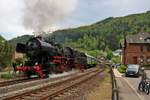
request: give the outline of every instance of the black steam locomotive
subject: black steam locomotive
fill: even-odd
[[[74,68],[84,69],[95,66],[97,62],[97,59],[82,52],[76,51],[69,47],[62,47],[62,46],[58,44],[50,43],[44,41],[40,38],[31,38],[24,44],[18,43],[16,47],[16,51],[20,53],[25,53],[28,59],[25,63],[25,64],[16,68],[18,71],[22,71],[29,79],[31,76],[36,74],[40,76],[38,77],[49,77],[47,76],[51,73],[61,73],[65,71],[68,71]]]

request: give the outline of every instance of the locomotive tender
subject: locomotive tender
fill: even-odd
[[[44,41],[40,38],[37,37],[31,38],[26,42],[26,44],[17,43],[16,50],[17,52],[26,54],[26,55],[28,59],[23,66],[20,66],[15,69],[22,72],[29,78],[32,76],[30,75],[37,75],[40,77],[49,77],[47,76],[51,73],[61,73],[65,71],[68,71],[74,68],[85,69],[95,66],[97,63],[98,62],[97,59],[89,55],[82,52],[80,52],[69,47],[62,47],[61,45],[57,44],[49,43]]]

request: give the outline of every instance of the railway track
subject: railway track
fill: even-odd
[[[29,79],[25,78],[20,78],[22,79],[13,80],[0,82],[0,87],[6,87],[7,86],[16,84],[21,83],[32,81],[37,80],[39,80],[39,78],[33,78]]]
[[[42,80],[42,78],[35,77],[30,79],[26,78],[22,78],[14,80],[5,81],[1,81],[0,84],[0,88],[3,87],[9,86],[10,85],[14,85],[15,84],[28,82],[38,80]],[[61,78],[66,76],[68,75],[64,75],[64,76],[53,78],[51,79],[55,80],[59,78]],[[76,73],[71,73],[74,74]],[[44,77],[43,79],[45,79]]]
[[[78,73],[79,73],[78,71],[74,71],[72,72],[71,72],[67,74],[63,74],[53,75],[49,77],[51,78],[38,79],[24,80],[23,78],[23,82],[22,80],[16,80],[18,81],[12,80],[12,83],[7,81],[6,80],[1,88],[0,86],[0,99],[6,96],[11,95],[15,93],[15,94],[18,93],[18,90],[20,94],[21,93],[29,89],[29,91],[31,87],[31,89],[34,88],[41,86],[43,83],[51,83],[51,82],[59,80],[63,78],[70,77],[71,77],[77,74]],[[19,81],[20,81],[22,82],[18,82]]]
[[[4,100],[43,100],[47,99],[51,100],[54,97],[64,92],[77,85],[84,82],[89,79],[93,77],[94,76],[95,76],[99,73],[103,71],[104,70],[95,69],[97,70],[94,70],[87,72],[83,74],[84,73],[75,76],[73,77],[63,79],[60,81],[58,81],[54,83],[40,88],[30,91],[28,91],[24,93],[11,96],[9,96],[1,99]]]

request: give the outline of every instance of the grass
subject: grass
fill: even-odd
[[[5,79],[11,79],[15,77],[16,75],[14,73],[8,72],[6,73],[4,73],[0,75],[0,78]]]

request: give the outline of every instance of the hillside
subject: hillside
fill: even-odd
[[[4,39],[5,40],[0,34],[0,41],[1,43]]]
[[[5,39],[0,35],[0,53],[1,53],[4,46]]]
[[[135,14],[122,17],[117,17],[115,18],[111,17],[93,24],[88,26],[84,26],[76,28],[61,30],[54,32],[51,36],[50,38],[49,35],[47,39],[51,41],[54,40],[57,42],[72,46],[76,48],[81,48],[93,50],[98,49],[104,50],[109,49],[114,50],[118,48],[119,48],[119,43],[123,40],[124,36],[131,34],[136,34],[140,32],[150,32],[150,11],[147,11],[149,12],[139,14]]]
[[[26,43],[26,41],[30,38],[34,36],[30,35],[22,35],[24,36],[20,36],[12,39],[8,42],[12,45],[12,47],[15,49],[17,43]]]

